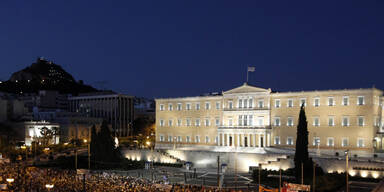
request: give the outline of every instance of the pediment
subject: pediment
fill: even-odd
[[[249,85],[246,83],[245,82],[242,86],[234,88],[230,90],[223,92],[223,94],[229,94],[246,93],[270,93],[271,91],[270,89],[266,89]]]

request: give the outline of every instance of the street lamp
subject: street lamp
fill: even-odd
[[[7,178],[6,181],[11,184],[12,183],[14,182],[14,178]]]
[[[349,192],[348,176],[348,168],[349,154],[349,150],[347,150],[345,151],[346,159],[346,172],[345,170],[346,176],[346,192]]]

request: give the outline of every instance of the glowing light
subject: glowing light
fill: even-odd
[[[348,175],[355,176],[356,175],[356,171],[352,170],[351,170],[347,172],[350,174]]]
[[[363,178],[366,178],[368,176],[368,172],[366,171],[361,171],[360,174]]]
[[[333,173],[333,170],[328,170],[328,173]]]
[[[45,153],[46,152],[50,150],[50,148],[44,148]]]
[[[14,182],[14,178],[8,178],[5,180],[9,183],[10,183]]]
[[[86,143],[87,143],[87,139],[84,139],[83,142]]]
[[[149,141],[147,141],[146,144],[148,146],[150,146],[151,142]]]
[[[338,173],[340,174],[344,172],[344,170],[337,170],[337,174]]]
[[[67,143],[64,143],[64,145],[68,145],[70,143],[65,142]]]
[[[55,186],[52,184],[47,184],[44,186],[48,189],[51,189]]]
[[[380,174],[377,172],[372,172],[372,177],[376,179],[377,178],[378,178]]]
[[[24,145],[20,147],[22,148],[20,149],[26,149],[26,146]]]

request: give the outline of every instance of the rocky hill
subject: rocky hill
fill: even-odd
[[[84,85],[82,81],[77,82],[72,75],[67,72],[60,66],[54,63],[43,58],[38,58],[35,63],[28,67],[22,70],[13,73],[9,80],[4,82],[0,82],[0,91],[14,93],[27,93],[36,92],[40,90],[56,90],[60,92],[60,93],[78,95],[79,93],[96,92],[96,89],[88,85]]]

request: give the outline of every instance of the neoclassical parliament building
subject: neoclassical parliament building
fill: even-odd
[[[384,145],[382,120],[383,116],[383,91],[375,88],[314,91],[286,92],[274,92],[270,89],[259,88],[245,83],[241,86],[221,93],[204,96],[173,98],[166,98],[156,99],[156,149],[175,149],[215,151],[263,152],[265,148],[288,149],[295,147],[297,126],[300,107],[304,103],[308,126],[309,149],[332,152],[343,151],[348,149],[358,152],[376,153],[383,151]]]

